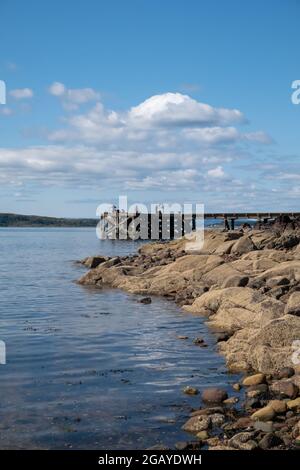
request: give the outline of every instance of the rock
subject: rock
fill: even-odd
[[[272,433],[268,433],[270,434],[266,434],[259,442],[258,445],[261,449],[266,450],[276,447],[282,444],[282,440],[276,435]]]
[[[232,388],[236,391],[240,391],[241,389],[241,385],[238,383],[234,383],[236,384],[233,384]]]
[[[244,386],[249,386],[258,385],[264,383],[266,379],[265,374],[259,373],[258,374],[252,375],[245,378],[242,383],[243,383]]]
[[[296,397],[297,397],[299,390],[297,386],[292,382],[290,380],[286,381],[282,380],[280,381],[274,382],[270,387],[273,393],[277,394],[283,397],[291,398],[292,399]]]
[[[199,416],[195,416],[190,418],[182,427],[183,430],[188,432],[195,433],[209,429],[211,425],[211,421],[210,417],[201,415]]]
[[[293,400],[291,400],[287,402],[287,406],[290,410],[297,411],[297,412],[300,411],[300,397],[297,398]]]
[[[246,416],[248,417],[241,417],[236,420],[231,426],[231,429],[236,430],[240,429],[244,429],[248,428],[253,427],[253,422],[250,417]]]
[[[230,334],[225,332],[220,332],[216,334],[216,338],[217,342],[227,341],[230,337]]]
[[[209,437],[209,435],[207,431],[205,430],[206,431],[202,431],[196,434],[196,437],[201,440],[203,440],[203,441],[208,439]]]
[[[249,236],[244,236],[235,242],[231,249],[231,253],[241,255],[247,253],[256,249],[256,248],[253,242]]]
[[[191,414],[191,416],[208,415],[219,413],[217,414],[222,414],[224,413],[224,409],[222,407],[216,406],[217,407],[202,408],[198,410],[193,411]]]
[[[293,428],[292,432],[292,436],[295,438],[300,437],[300,421],[298,421]]]
[[[210,403],[220,403],[227,399],[228,395],[226,391],[221,389],[215,388],[211,388],[204,390],[202,393],[202,400],[205,402]]]
[[[118,257],[114,257],[110,259],[109,259],[103,263],[102,263],[101,267],[110,268],[117,265],[121,263],[121,261],[120,257],[116,256]]]
[[[246,402],[245,403],[245,408],[250,410],[253,409],[261,408],[263,407],[263,403],[262,402],[259,398],[260,397],[254,396],[256,397],[251,397],[247,398]]]
[[[267,279],[266,283],[267,287],[272,288],[279,286],[285,286],[290,284],[290,280],[288,278],[280,276],[278,276],[271,278]]]
[[[264,395],[262,394],[264,393],[259,390],[251,390],[246,392],[247,398],[252,399],[260,397],[262,395]]]
[[[107,257],[99,256],[93,256],[85,259],[83,263],[85,266],[91,269],[93,269],[97,267],[101,264],[108,260],[108,258]]]
[[[139,300],[139,302],[143,304],[151,304],[152,302],[152,301],[151,297],[145,297]]]
[[[248,276],[236,275],[232,275],[227,278],[222,285],[222,288],[235,287],[244,287],[248,284],[249,280],[249,278]]]
[[[272,374],[284,366],[292,366],[292,358],[294,353],[293,342],[300,338],[300,317],[289,315],[282,316],[282,310],[283,302],[270,298],[269,303],[264,302],[265,310],[263,315],[259,318],[252,314],[252,319],[257,319],[254,325],[242,326],[241,315],[239,321],[241,331],[237,331],[226,343],[221,343],[220,351],[225,355],[227,364],[230,369],[234,371],[249,368],[255,369],[267,374]],[[281,318],[267,320],[268,315],[281,315]],[[226,314],[223,318],[223,323],[226,318]],[[214,316],[214,320],[220,312],[220,309],[218,314]],[[273,303],[277,304],[278,308]]]
[[[266,433],[273,432],[274,427],[274,423],[271,421],[265,421],[267,422],[259,421],[255,421],[254,424],[254,429],[258,431],[261,431]]]
[[[277,375],[278,379],[290,378],[291,377],[295,374],[295,371],[293,367],[283,367],[285,368],[281,368]]]
[[[285,413],[287,409],[287,403],[281,400],[272,400],[268,403],[268,407],[269,406],[273,409],[276,414],[281,414]]]
[[[186,441],[180,441],[175,444],[175,448],[180,451],[189,450],[191,443],[190,443]]]
[[[285,309],[285,313],[288,314],[298,316],[300,316],[300,291],[296,291],[292,293],[289,298]]]
[[[200,391],[196,388],[190,386],[186,386],[185,388],[184,386],[183,393],[190,395],[197,395],[199,392]]]
[[[227,405],[231,405],[235,404],[239,402],[239,398],[237,397],[231,397],[227,399],[222,402]]]
[[[257,393],[256,397],[257,396],[263,395],[268,393],[269,388],[267,384],[266,383],[262,383],[262,384],[255,385],[247,387],[247,392],[245,393],[249,394],[248,393],[253,391]]]
[[[219,445],[220,445],[220,439],[217,437],[212,437],[208,439],[207,440],[207,444],[211,447],[215,447]]]
[[[194,339],[193,342],[194,344],[203,346],[205,343],[204,339],[200,337],[198,337]]]
[[[250,451],[255,449],[256,447],[257,449],[257,444],[253,439],[255,435],[255,433],[251,432],[241,432],[232,437],[228,442],[229,446],[240,450],[246,450]]]
[[[252,418],[255,422],[256,420],[263,421],[270,421],[274,418],[276,414],[272,407],[270,406],[266,406],[255,412],[251,415],[251,420]]]
[[[223,414],[217,413],[213,414],[211,414],[210,417],[212,426],[219,427],[225,422],[225,418]]]

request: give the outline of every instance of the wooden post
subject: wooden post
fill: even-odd
[[[192,214],[192,231],[196,231],[196,214]]]
[[[170,228],[169,232],[170,240],[173,240],[174,239],[175,227],[174,228],[175,221],[175,217],[174,213],[170,213],[170,219],[169,224],[170,222]]]
[[[182,219],[182,236],[186,235],[185,234],[185,227],[184,218],[184,214],[181,215]]]
[[[163,212],[159,211],[159,240],[163,239],[162,238],[162,213]]]
[[[116,239],[119,239],[119,222],[120,224],[119,215],[119,210],[116,210]]]

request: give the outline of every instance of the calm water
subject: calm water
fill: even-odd
[[[137,303],[138,298],[116,290],[99,290],[76,285],[73,281],[81,276],[85,271],[73,261],[97,253],[112,255],[134,252],[139,244],[132,242],[98,241],[94,229],[0,229],[0,339],[7,343],[7,365],[0,365],[0,448],[52,448],[143,449],[162,442],[173,447],[176,441],[190,438],[180,428],[187,416],[191,406],[200,406],[200,397],[187,397],[181,392],[184,385],[194,385],[201,389],[211,384],[226,387],[228,380],[234,382],[237,377],[227,375],[223,360],[215,351],[214,338],[207,330],[201,318],[186,314],[171,302],[155,298],[151,306]],[[210,346],[206,349],[193,345],[192,339],[202,335]],[[178,340],[176,335],[188,335],[188,340]]]

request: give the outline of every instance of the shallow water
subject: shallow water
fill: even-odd
[[[73,261],[97,253],[111,255],[131,253],[137,249],[139,243],[123,241],[98,241],[94,229],[36,229],[8,228],[0,230],[0,339],[5,341],[7,349],[7,365],[0,365],[0,448],[27,449],[31,448],[128,449],[143,449],[161,443],[174,447],[174,442],[191,438],[180,429],[192,407],[200,406],[200,397],[188,397],[181,392],[184,385],[192,385],[202,389],[210,385],[228,388],[228,383],[236,381],[236,377],[227,375],[223,358],[216,353],[214,337],[207,329],[201,318],[185,313],[173,303],[166,300],[156,299],[149,305],[140,304],[137,297],[115,290],[105,290],[83,287],[72,282],[86,272]],[[205,338],[209,348],[200,348],[191,341],[198,336]],[[189,340],[178,340],[177,335],[187,335]]]

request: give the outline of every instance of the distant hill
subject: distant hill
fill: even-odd
[[[96,227],[98,221],[97,219],[65,218],[46,217],[42,216],[30,215],[25,215],[6,213],[0,213],[0,227],[54,227]]]

